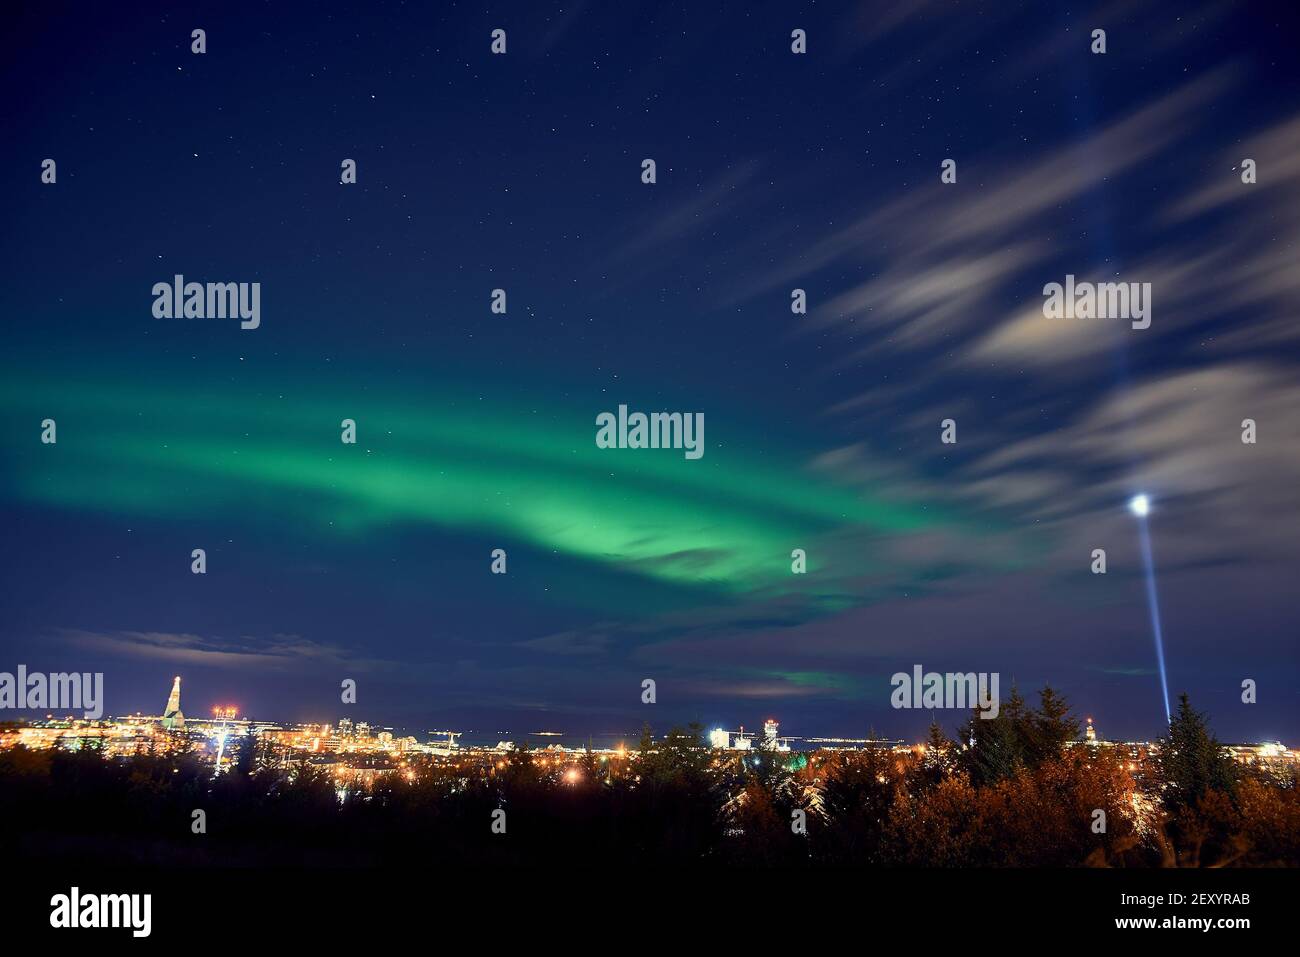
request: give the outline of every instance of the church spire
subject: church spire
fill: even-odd
[[[163,727],[167,730],[183,730],[185,719],[180,707],[180,690],[181,678],[176,676],[168,699],[163,719]]]

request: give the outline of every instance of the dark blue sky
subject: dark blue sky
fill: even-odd
[[[1050,681],[1110,737],[1155,736],[1163,715],[1130,494],[1148,491],[1171,692],[1189,691],[1224,739],[1296,739],[1299,485],[1300,80],[1293,62],[1297,15],[1279,4],[1112,4],[676,4],[356,5],[26,10],[9,13],[0,56],[5,347],[0,353],[0,670],[104,670],[110,712],[161,709],[172,674],[184,675],[187,711],[233,701],[257,717],[602,734],[695,719],[732,728],[776,715],[791,734],[921,736],[931,715],[888,707],[894,671],[992,671],[1028,690]],[[594,417],[618,407],[704,413],[706,453],[596,448]],[[153,318],[151,287],[180,273],[190,280],[261,283],[261,324]],[[1044,318],[1042,287],[1065,278],[1152,283],[1152,324]],[[358,706],[337,703],[342,679],[358,680]],[[791,549],[808,551],[809,574],[790,575]],[[344,417],[358,421],[358,445],[338,442]],[[808,315],[790,313],[791,289],[808,291]],[[507,315],[489,312],[491,289],[507,289]],[[208,574],[189,573],[194,547],[208,550]],[[489,553],[507,549],[508,574],[491,575]],[[1108,574],[1090,574],[1092,549],[1107,549]],[[338,183],[342,159],[357,160],[357,184]],[[640,704],[642,679],[656,679],[658,704]],[[1244,678],[1259,682],[1258,704],[1239,702]],[[45,417],[58,421],[57,445],[39,442]],[[808,54],[790,52],[792,29],[807,30]],[[939,442],[944,418],[957,420],[957,445]],[[192,29],[207,30],[207,53],[190,53]],[[489,52],[496,27],[507,30],[507,55]],[[939,182],[943,159],[957,160],[957,183]],[[1240,182],[1244,157],[1257,161],[1258,183]],[[1258,442],[1240,442],[1245,417],[1257,420]],[[57,183],[41,183],[43,159],[57,160]],[[1104,56],[1089,51],[1096,27],[1108,32]],[[640,182],[644,158],[656,159],[657,183]]]

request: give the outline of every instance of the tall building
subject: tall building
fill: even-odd
[[[165,709],[163,719],[163,727],[167,730],[184,730],[185,724],[184,716],[180,706],[180,690],[181,678],[176,675]]]
[[[764,722],[761,748],[772,751],[790,751],[789,745],[778,737],[779,724],[773,719],[768,719]]]

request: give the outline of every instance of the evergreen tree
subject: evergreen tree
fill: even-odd
[[[1170,725],[1169,734],[1159,740],[1156,761],[1160,778],[1165,786],[1163,794],[1165,804],[1171,811],[1194,806],[1211,791],[1223,792],[1230,795],[1235,791],[1237,777],[1235,764],[1209,728],[1205,716],[1191,708],[1186,692],[1180,695],[1178,711]]]
[[[251,776],[256,766],[256,758],[258,743],[255,735],[249,733],[241,736],[238,748],[238,756],[232,769],[237,776],[245,779]]]
[[[897,764],[889,750],[871,747],[860,751],[823,752],[820,774],[823,779],[820,817],[825,825],[811,829],[811,842],[818,859],[834,865],[879,864],[882,838],[886,835],[889,817],[899,786]]]
[[[705,749],[703,737],[703,727],[697,722],[692,722],[685,727],[675,726],[666,734],[660,746],[660,750],[666,764],[675,771],[688,770],[693,773],[703,773],[707,768],[711,760],[709,752]]]
[[[1023,698],[1013,683],[1008,700],[1002,704],[996,717],[986,719],[978,709],[972,710],[971,717],[959,730],[964,743],[969,745],[962,753],[962,758],[973,784],[978,787],[1009,778],[1025,764],[1027,748],[1032,732],[1032,720]]]
[[[930,791],[951,773],[955,765],[955,746],[936,721],[931,721],[924,752],[917,774],[917,780],[921,791]]]
[[[582,779],[585,783],[599,780],[602,770],[600,761],[592,751],[590,738],[582,757],[579,761],[579,767],[582,773]]]
[[[1009,730],[1008,735],[1016,766],[1023,765],[1026,761],[1034,736],[1034,714],[1014,682],[1007,701],[1000,709],[999,716],[1006,719]]]
[[[1036,712],[1030,713],[1028,723],[1027,760],[1031,767],[1039,767],[1045,762],[1060,756],[1069,742],[1078,741],[1082,729],[1077,718],[1072,713],[1065,697],[1047,685],[1039,692],[1040,704]]]

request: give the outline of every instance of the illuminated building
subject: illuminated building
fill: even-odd
[[[185,719],[180,706],[180,692],[181,678],[176,676],[170,693],[167,702],[163,717],[163,727],[170,731],[182,731],[185,727]]]
[[[430,754],[448,757],[457,752],[459,745],[455,739],[462,733],[448,730],[444,732],[430,732],[437,734],[446,734],[446,742],[432,741],[423,747]]]
[[[212,733],[218,743],[214,772],[214,776],[220,773],[222,768],[222,760],[225,750],[226,743],[231,733],[229,723],[237,713],[235,708],[225,708],[217,706],[213,709],[215,718],[220,722]]]
[[[754,748],[754,734],[746,734],[742,725],[738,731],[732,732],[720,728],[712,730],[709,734],[709,746],[714,749],[748,751]],[[789,751],[789,745],[776,736],[778,726],[776,722],[770,719],[764,723],[764,734],[759,746],[764,749],[780,751]]]
[[[779,725],[775,720],[769,718],[763,724],[763,735],[760,746],[763,750],[781,752],[790,750],[788,739],[781,739],[777,737]]]

